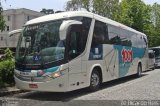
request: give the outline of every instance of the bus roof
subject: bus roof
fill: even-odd
[[[93,14],[85,11],[71,11],[67,12],[64,12],[53,14],[42,16],[31,20],[26,23],[25,25],[36,24],[38,23],[50,21],[59,19],[72,17],[77,16],[84,16],[88,17],[93,18]]]
[[[64,12],[53,14],[42,16],[31,20],[26,23],[25,26],[28,25],[40,23],[54,20],[58,20],[59,19],[73,17],[80,16],[92,18],[96,18],[95,19],[106,23],[112,25],[123,28],[124,29],[131,31],[144,36],[146,37],[146,36],[145,34],[135,30],[129,27],[117,22],[112,20],[105,17],[103,17],[99,15],[89,12],[85,11],[70,11],[68,12]]]

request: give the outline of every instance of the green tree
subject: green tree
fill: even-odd
[[[154,47],[155,46],[159,46],[160,44],[159,40],[160,42],[160,5],[156,3],[154,3],[151,7],[151,16],[150,14],[151,18],[152,25],[149,31],[150,32],[149,41],[149,46]]]
[[[159,29],[160,27],[160,5],[156,3],[154,3],[152,7],[151,16],[151,20],[155,27],[155,28]]]
[[[93,10],[95,13],[105,17],[111,18],[111,19],[115,20],[116,13],[117,15],[118,13],[119,8],[118,10],[119,7],[119,0],[94,0],[93,5]]]
[[[76,11],[81,10],[83,2],[83,0],[71,0],[67,2],[66,5],[65,10],[68,11]]]
[[[90,12],[92,12],[100,15],[106,17],[113,19],[117,19],[114,17],[118,17],[114,14],[119,12],[116,10],[120,10],[118,9],[119,5],[119,0],[71,0],[67,2],[66,5],[66,11],[75,11],[84,9]]]
[[[124,23],[124,24],[133,28],[139,31],[144,32],[145,25],[147,25],[149,23],[150,19],[150,8],[141,0],[122,0],[122,2],[120,4],[121,9],[119,10],[121,10],[119,18],[119,22]]]
[[[160,21],[159,8],[158,4],[154,4],[153,6],[149,5],[147,5],[141,0],[122,0],[122,2],[120,4],[121,9],[119,17],[117,20],[118,21],[141,32],[145,33],[148,37],[149,43],[149,47],[156,46],[160,45],[160,41],[159,43],[160,38],[159,31]]]
[[[1,4],[1,0],[0,3],[0,30],[1,32],[5,30],[5,22],[3,16],[3,9]]]

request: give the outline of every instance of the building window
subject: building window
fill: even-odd
[[[8,21],[10,21],[10,16],[7,17]]]
[[[3,40],[3,37],[1,35],[1,40]]]
[[[7,31],[9,31],[9,26],[7,26]]]
[[[28,22],[30,19],[30,17],[28,15],[27,18]]]

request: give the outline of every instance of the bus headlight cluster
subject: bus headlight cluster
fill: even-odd
[[[60,71],[58,72],[52,73],[51,76],[52,78],[56,78],[61,76],[62,74]]]
[[[56,78],[61,76],[65,74],[67,69],[63,69],[65,70],[60,70],[51,74],[51,76],[52,78]]]
[[[65,70],[61,70],[53,73],[48,74],[44,76],[45,80],[46,81],[57,78],[65,74]]]
[[[54,72],[56,73],[52,73],[48,75],[44,76],[44,80],[47,81],[49,81],[53,79],[57,78],[61,76],[60,72]]]

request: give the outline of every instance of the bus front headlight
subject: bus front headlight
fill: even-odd
[[[51,74],[50,76],[53,78],[57,78],[64,75],[67,71],[69,69],[63,69],[65,70],[60,70]]]
[[[65,70],[61,70],[53,73],[49,73],[43,76],[48,77],[53,78],[53,79],[61,76],[65,74]]]
[[[52,73],[51,76],[52,78],[56,78],[61,76],[63,74],[60,72],[54,72],[56,73]]]

